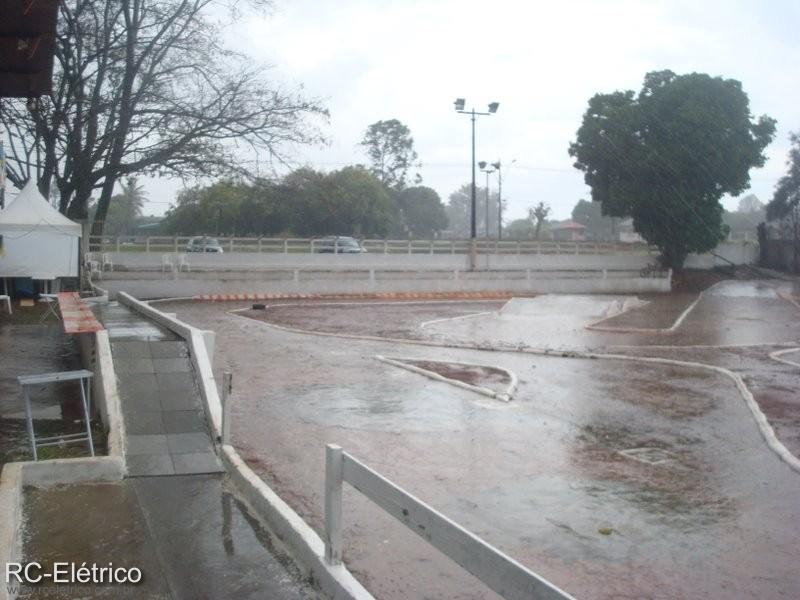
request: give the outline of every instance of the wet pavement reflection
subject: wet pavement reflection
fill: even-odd
[[[306,335],[275,329],[225,311],[247,305],[178,303],[166,305],[190,323],[217,331],[216,370],[231,369],[236,373],[233,439],[249,463],[305,518],[321,531],[325,443],[337,443],[452,518],[580,598],[767,598],[800,598],[797,537],[800,532],[800,478],[768,448],[731,379],[698,368],[422,346]],[[487,315],[437,322],[423,327],[400,305],[390,329],[409,338],[515,346],[612,349],[618,353],[695,360],[739,371],[762,399],[781,389],[784,435],[797,435],[797,381],[797,371],[768,359],[769,350],[800,340],[799,309],[777,295],[797,288],[784,282],[725,282],[708,291],[674,334],[594,332],[583,326],[604,317],[615,297],[542,296]],[[377,597],[485,598],[493,595],[351,490],[345,490],[346,562]],[[521,383],[514,401],[506,405],[375,361],[375,354],[400,355],[425,360],[456,360],[502,367],[516,373]],[[291,327],[347,332],[347,318],[360,335],[386,331],[386,309],[377,309],[375,322],[369,307],[333,316],[300,306],[244,314]],[[653,298],[649,304],[603,322],[620,327],[668,328],[695,298],[687,295]],[[466,315],[442,306],[425,320]],[[730,343],[733,348],[689,348]]]

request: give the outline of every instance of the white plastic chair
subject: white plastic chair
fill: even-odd
[[[109,253],[103,253],[101,256],[101,269],[105,271],[107,266],[109,271],[113,271],[113,261]]]
[[[174,270],[174,265],[171,254],[162,254],[161,258],[161,262],[162,272],[166,272],[170,271],[170,272]]]
[[[188,272],[191,270],[187,254],[185,253],[181,253],[177,255],[178,264],[177,265],[177,269],[179,272],[184,270]]]
[[[84,265],[90,272],[90,277],[95,274],[99,277],[101,277],[101,272],[100,263],[92,252],[88,252],[85,254]]]
[[[0,296],[0,302],[5,302],[6,304],[8,314],[13,314],[11,300],[9,295],[3,294],[1,295]]]

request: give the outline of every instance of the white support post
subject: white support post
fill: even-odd
[[[336,565],[341,564],[342,552],[342,498],[343,476],[342,460],[343,456],[342,447],[329,443],[326,447],[325,496],[325,560],[330,565]]]
[[[257,250],[259,254],[262,253],[262,248],[263,238],[261,237],[259,237],[257,243]]]
[[[222,427],[221,438],[222,444],[226,445],[230,444],[231,414],[230,400],[232,391],[232,373],[226,370],[223,374],[222,403],[223,412],[222,417]]]
[[[300,279],[300,273],[299,269],[293,269],[293,279],[294,283],[299,283]]]
[[[284,238],[283,243],[283,253],[288,255],[289,251],[288,238]]]
[[[430,243],[429,254],[433,255],[434,253],[434,240],[431,240]]]
[[[118,235],[116,238],[116,252],[119,253],[120,251],[121,241],[120,243],[120,238]]]
[[[178,238],[176,235],[173,239],[173,243],[174,251],[176,254],[179,252],[179,247]]]
[[[150,236],[146,237],[146,252],[149,253],[150,251]]]
[[[388,254],[388,240],[386,239],[384,239],[383,248],[383,254],[386,255]]]
[[[407,248],[408,246],[408,254],[411,255],[412,253],[412,240],[410,239],[409,238]]]

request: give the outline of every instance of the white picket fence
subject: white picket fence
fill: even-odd
[[[645,245],[614,242],[586,242],[478,239],[475,243],[479,254],[508,254],[527,255],[532,254],[591,255],[631,253],[636,254],[655,254],[654,250]],[[386,239],[362,239],[361,244],[369,253],[386,254],[469,254],[470,240],[418,239],[392,240]],[[184,252],[191,237],[177,236],[149,236],[145,237],[90,237],[90,250],[97,252],[116,252],[175,253]],[[321,241],[314,238],[264,238],[216,237],[225,253],[279,253],[286,254],[319,252]]]

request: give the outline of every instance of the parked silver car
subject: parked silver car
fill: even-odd
[[[203,236],[197,236],[199,237],[194,237],[189,240],[186,247],[186,252],[224,253],[222,247],[217,239]]]
[[[328,236],[314,240],[314,246],[315,252],[322,253],[346,253],[350,254],[357,253],[366,253],[367,251],[356,238],[341,236]]]

